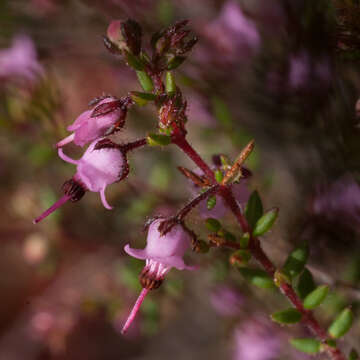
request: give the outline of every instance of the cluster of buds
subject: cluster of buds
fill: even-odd
[[[189,21],[185,20],[176,23],[172,26],[154,34],[151,40],[151,44],[153,48],[157,67],[162,70],[172,70],[178,67],[185,60],[187,55],[198,41],[197,37],[192,35],[190,30],[185,28]]]

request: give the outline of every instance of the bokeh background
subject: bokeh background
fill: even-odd
[[[108,211],[102,207],[97,193],[89,193],[78,203],[68,204],[38,225],[33,225],[32,220],[61,195],[60,186],[74,173],[74,167],[58,158],[53,144],[66,135],[66,127],[85,109],[90,100],[105,93],[123,97],[130,90],[141,90],[135,75],[121,60],[108,53],[101,42],[111,19],[133,18],[142,24],[146,42],[153,32],[180,19],[188,19],[199,40],[190,57],[176,73],[176,80],[188,100],[189,140],[207,160],[220,153],[235,157],[248,140],[256,138],[256,150],[247,163],[253,174],[248,183],[249,191],[256,188],[261,192],[266,207],[279,206],[280,214],[277,224],[264,241],[264,248],[279,267],[292,248],[303,241],[308,241],[311,249],[309,267],[318,283],[330,284],[332,290],[324,305],[315,312],[324,326],[348,303],[359,318],[360,284],[360,189],[358,184],[360,162],[359,117],[360,4],[355,0],[324,1],[302,0],[136,0],[0,0],[0,196],[1,202],[0,235],[0,360],[143,359],[207,359],[262,360],[308,358],[288,346],[289,337],[309,335],[301,325],[285,329],[271,323],[268,315],[287,306],[286,300],[274,289],[258,289],[247,283],[229,264],[227,251],[211,251],[205,255],[190,254],[188,262],[201,265],[195,273],[171,271],[163,286],[148,297],[136,322],[127,336],[121,336],[120,329],[140,289],[137,278],[144,263],[125,256],[123,246],[129,242],[138,247],[145,246],[145,236],[141,229],[146,219],[155,213],[172,214],[195,193],[175,166],[195,167],[176,149],[140,149],[130,155],[131,173],[127,180],[108,188],[107,193],[114,210]],[[155,107],[131,108],[125,127],[118,136],[120,142],[140,138],[157,125]],[[360,325],[358,320],[340,346],[346,350],[359,345]],[[201,236],[207,236],[202,214],[194,211],[186,223]],[[228,213],[223,221],[236,234],[237,226]],[[74,157],[82,155],[78,147],[70,146],[66,151]]]

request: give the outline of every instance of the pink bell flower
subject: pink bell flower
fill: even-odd
[[[171,230],[162,236],[159,230],[159,226],[164,219],[160,218],[153,221],[149,226],[147,238],[147,246],[143,249],[133,249],[128,244],[123,248],[129,255],[138,259],[146,260],[146,263],[140,275],[140,282],[143,288],[122,330],[123,335],[128,330],[148,292],[159,287],[163,281],[166,274],[167,274],[173,266],[179,270],[192,270],[195,268],[185,264],[183,258],[185,252],[189,249],[191,242],[191,237],[181,224],[174,225]]]
[[[14,39],[10,48],[0,50],[0,78],[20,78],[25,79],[33,83],[38,77],[44,73],[44,69],[38,61],[35,47],[31,38],[25,35],[17,35]]]
[[[111,210],[112,208],[108,203],[105,196],[105,190],[107,186],[121,180],[127,176],[128,172],[128,166],[125,154],[117,148],[105,148],[97,150],[94,149],[99,140],[93,141],[79,160],[75,160],[64,154],[62,148],[58,149],[58,153],[60,158],[67,162],[77,166],[77,170],[73,178],[64,183],[63,188],[65,195],[41,215],[32,222],[37,223],[50,214],[69,200],[74,202],[80,200],[86,191],[96,192],[100,192],[101,201],[105,208]]]
[[[100,101],[95,109],[88,110],[79,115],[72,125],[68,126],[66,130],[74,132],[56,144],[56,147],[59,148],[73,141],[77,145],[82,147],[88,143],[105,135],[106,131],[118,122],[121,121],[120,126],[123,126],[126,110],[122,106],[121,101],[111,97],[106,97]]]

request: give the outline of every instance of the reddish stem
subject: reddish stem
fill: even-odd
[[[186,140],[185,136],[179,135],[177,135],[172,137],[172,143],[176,145],[183,150],[184,153],[191,158],[198,167],[203,171],[205,175],[212,184],[217,184],[214,174],[210,167],[207,164]]]
[[[123,145],[120,145],[121,150],[125,151],[126,152],[130,151],[135,149],[146,145],[147,143],[146,138],[142,138],[142,139],[137,140],[133,142],[128,143]]]
[[[254,237],[251,235],[252,231],[244,216],[229,187],[227,186],[219,186],[217,189],[241,226],[243,232],[247,232],[250,234],[249,249],[252,255],[271,277],[273,279],[276,271],[275,266],[264,252],[261,246],[259,239]],[[333,360],[346,360],[339,348],[328,346],[326,343],[328,336],[326,332],[314,317],[312,312],[305,309],[300,298],[299,298],[291,285],[284,282],[279,285],[281,292],[302,315],[302,321],[310,330],[323,344],[326,351]],[[172,142],[181,148],[187,156],[191,158],[198,167],[203,170],[203,171],[210,181],[215,184],[217,183],[211,169],[200,156],[191,146],[187,141],[184,136],[173,137]]]

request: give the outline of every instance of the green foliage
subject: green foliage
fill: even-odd
[[[152,92],[152,91],[154,87],[151,77],[144,71],[136,71],[137,76],[140,84],[146,93],[147,92]]]
[[[152,133],[147,136],[147,141],[148,145],[153,146],[165,146],[170,144],[171,142],[171,137],[166,135]]]
[[[243,266],[247,265],[252,256],[249,250],[241,249],[236,251],[231,255],[230,259],[230,263],[235,266],[239,266],[243,267]]]
[[[302,316],[302,314],[297,310],[293,308],[290,308],[285,310],[277,312],[271,315],[271,319],[275,322],[282,324],[293,324],[297,323],[301,320]]]
[[[293,278],[300,274],[304,268],[308,259],[309,255],[309,250],[308,245],[305,243],[293,250],[287,259],[283,268],[283,271],[287,274],[292,278]]]
[[[221,182],[223,179],[223,174],[221,170],[217,169],[214,174],[215,176],[216,181],[220,183],[221,183]]]
[[[353,349],[350,351],[349,358],[347,359],[351,360],[355,360],[359,359],[359,356],[356,350],[354,349]]]
[[[300,338],[296,339],[291,339],[290,342],[292,346],[298,350],[308,354],[315,354],[319,352],[321,347],[321,343],[317,340],[312,338]]]
[[[156,99],[156,95],[149,93],[147,93],[134,91],[132,92],[131,93],[131,97],[134,102],[139,106],[143,106],[147,104],[149,101],[153,101]]]
[[[165,81],[166,88],[166,92],[169,94],[175,93],[176,89],[176,85],[174,77],[172,73],[173,72],[168,71],[167,73],[166,71],[166,83]]]
[[[217,219],[213,218],[207,218],[205,224],[209,231],[216,232],[220,230],[221,228],[221,224]]]
[[[209,196],[207,200],[207,209],[210,210],[214,208],[216,204],[216,197],[215,195],[213,196]]]
[[[233,120],[228,106],[227,106],[225,102],[218,97],[214,97],[212,100],[213,108],[215,116],[222,125],[226,128],[231,128]]]
[[[351,310],[349,308],[345,308],[337,317],[330,326],[328,330],[329,334],[334,338],[339,338],[345,335],[350,329],[352,325],[353,321],[353,314]]]
[[[271,229],[276,220],[278,216],[278,208],[273,208],[264,214],[256,223],[253,231],[253,235],[256,237],[264,235],[267,232]]]
[[[263,207],[261,199],[257,191],[255,190],[251,194],[246,206],[244,214],[251,228],[255,228],[254,227],[257,222],[261,217],[263,214]]]
[[[305,268],[301,274],[298,281],[296,289],[298,294],[301,299],[305,299],[306,296],[313,291],[316,287],[313,277],[310,271],[306,268]]]
[[[238,270],[245,278],[248,281],[252,284],[260,288],[268,289],[270,288],[274,288],[274,286],[273,279],[264,271],[260,269],[243,268],[239,268]]]
[[[175,56],[168,61],[167,70],[173,70],[180,66],[186,59],[186,57],[180,56]]]
[[[328,285],[323,285],[318,287],[309,294],[308,294],[304,300],[304,307],[307,309],[313,309],[320,305],[325,299],[328,293],[329,289]]]
[[[248,232],[243,234],[239,241],[241,247],[243,248],[247,248],[249,244],[250,236],[250,235]]]
[[[143,63],[138,57],[127,51],[124,51],[125,55],[125,58],[128,65],[137,71],[141,71],[144,69],[144,65]],[[145,91],[147,91],[146,89]]]

